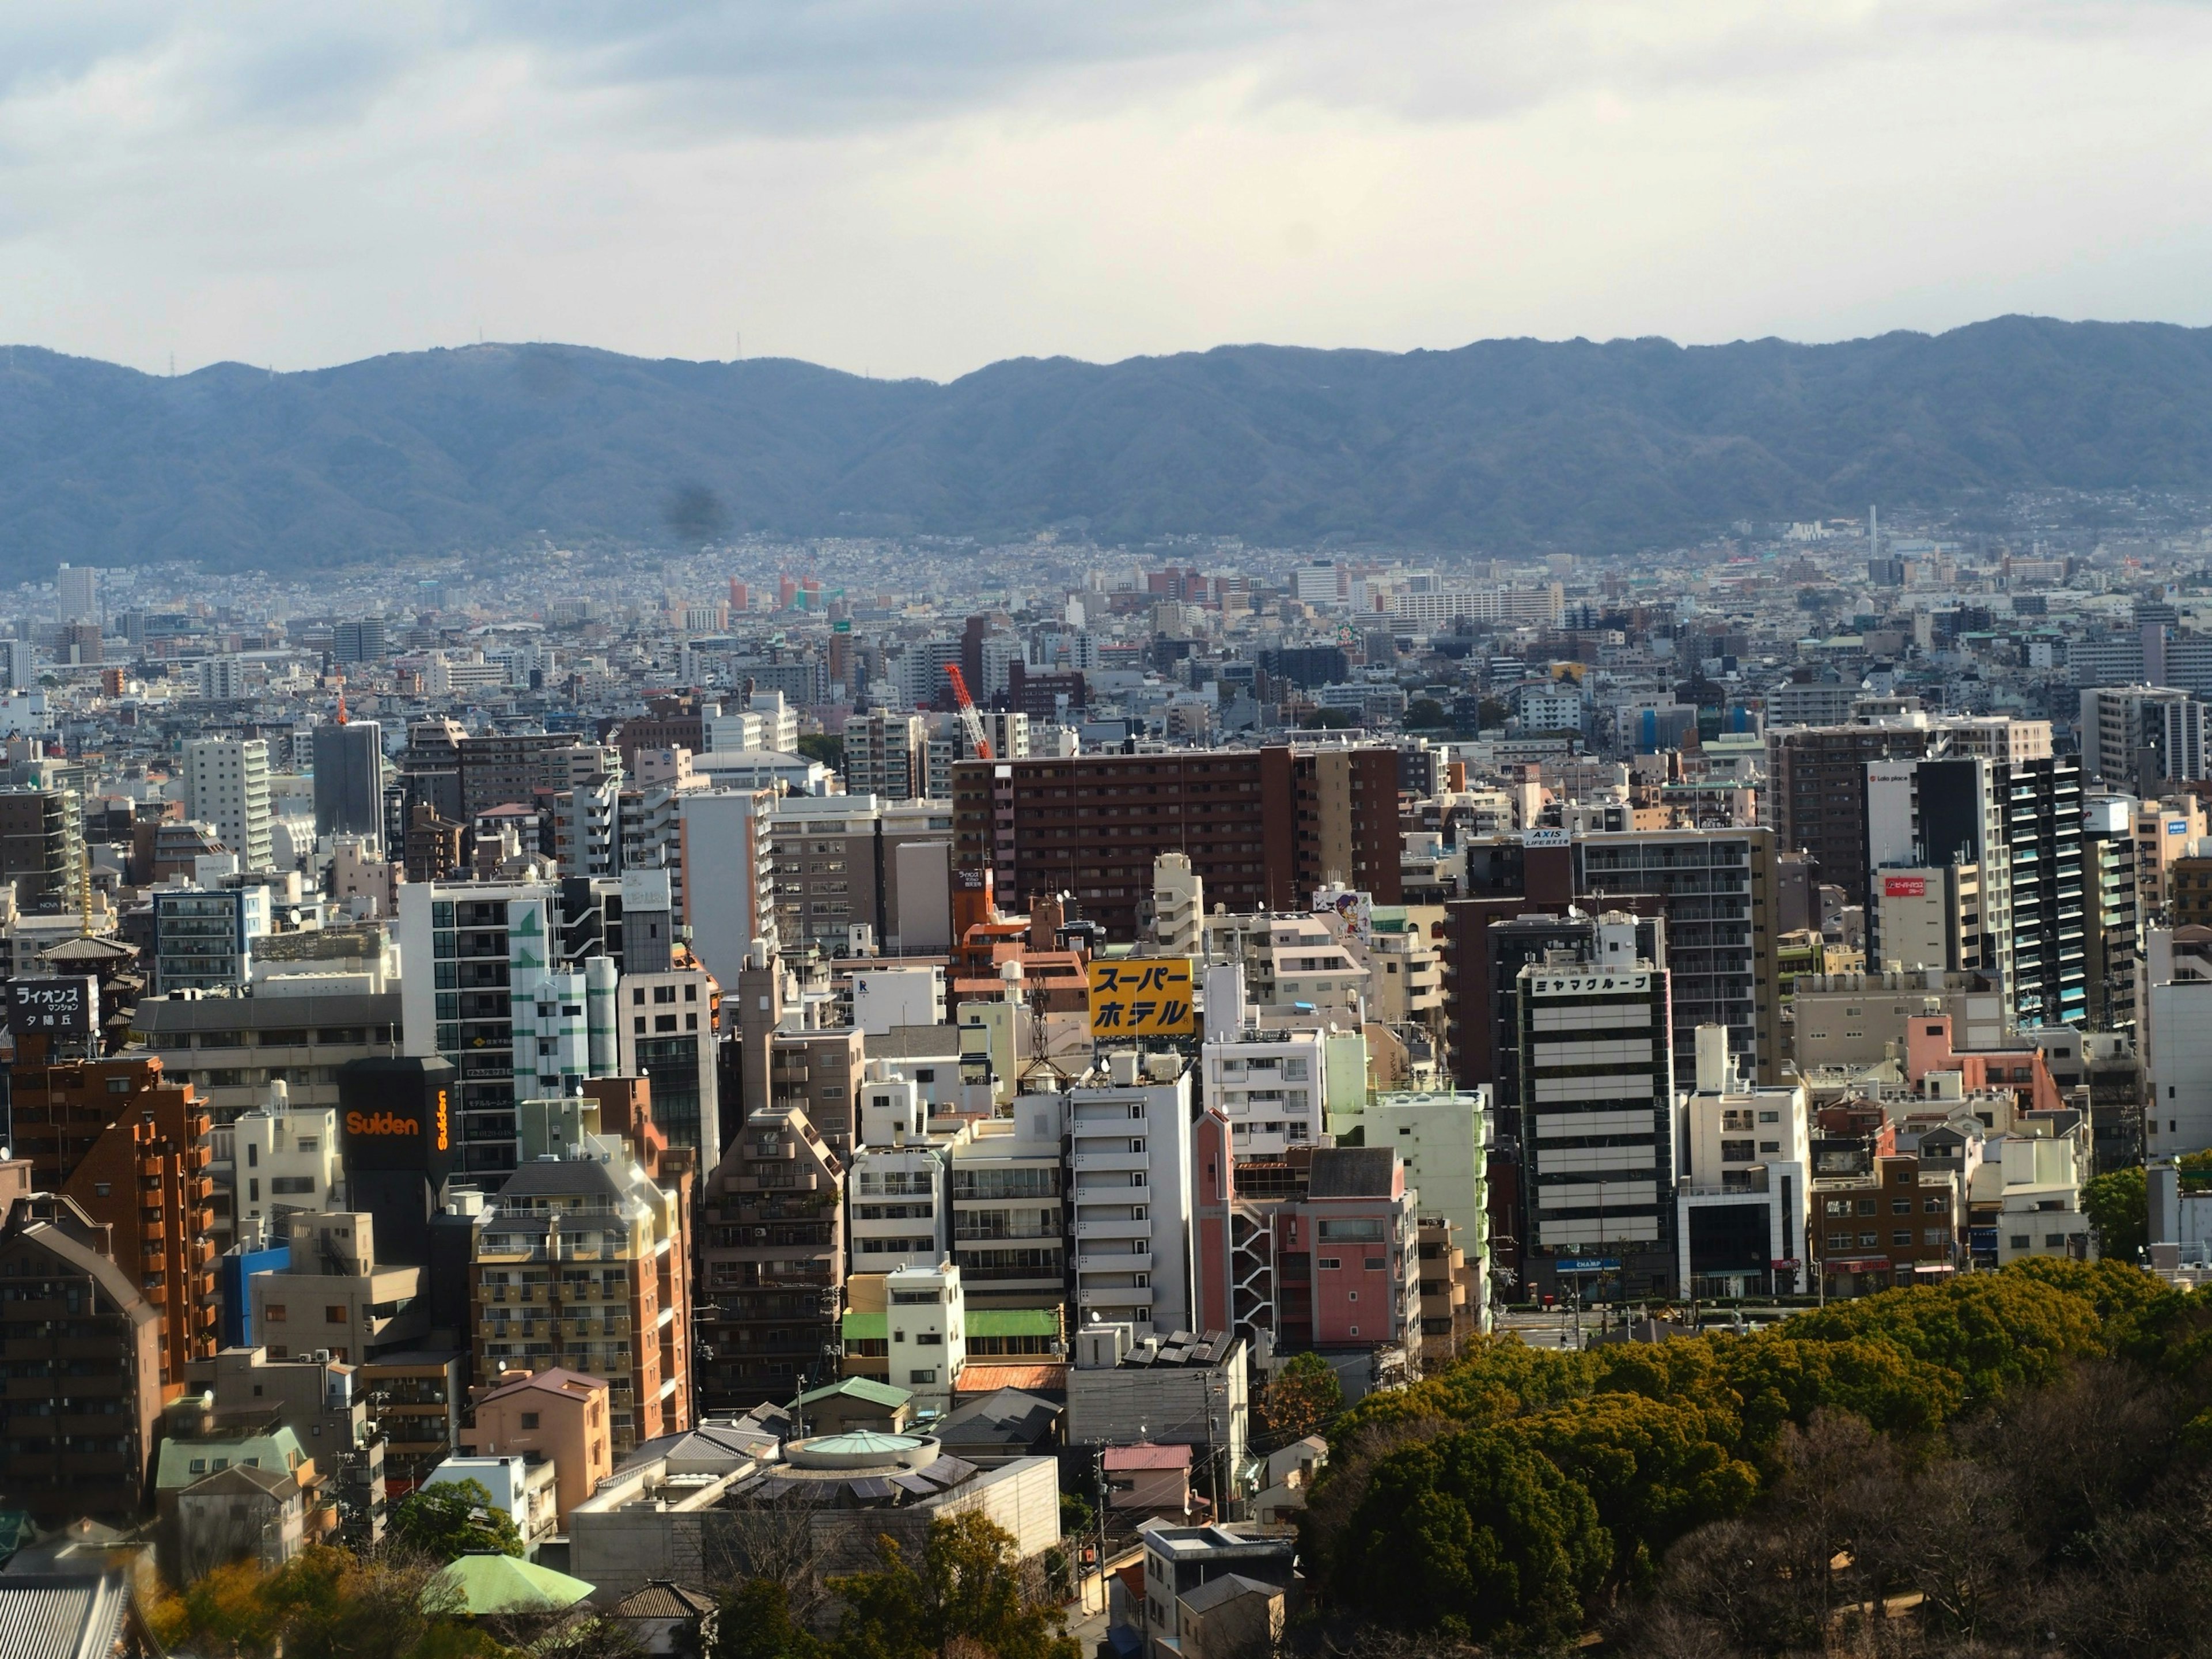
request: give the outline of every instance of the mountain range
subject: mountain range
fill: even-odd
[[[58,561],[115,565],[188,557],[223,570],[327,566],[509,547],[544,535],[564,544],[697,544],[741,533],[1019,536],[1053,527],[1114,544],[1200,532],[1281,546],[1334,540],[1508,554],[1541,550],[1623,552],[1696,540],[1735,520],[1802,520],[1884,507],[1951,509],[2026,489],[2212,491],[2212,330],[2005,317],[1936,335],[1903,332],[1832,344],[1504,339],[1407,354],[1243,345],[1099,365],[1061,358],[1004,361],[948,383],[872,380],[789,360],[655,361],[558,344],[488,345],[391,356],[287,374],[227,362],[171,378],[18,346],[0,368],[0,574],[43,576]]]

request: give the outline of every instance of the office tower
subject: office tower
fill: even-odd
[[[1592,909],[1649,910],[1649,903],[1609,905],[1613,896],[1650,896],[1666,919],[1665,946],[1674,1020],[1675,1064],[1685,1072],[1694,1063],[1696,1027],[1709,1024],[1727,1026],[1732,1051],[1742,1055],[1762,1083],[1778,1083],[1785,1052],[1779,977],[1776,832],[1766,829],[1636,831],[1581,836],[1575,840],[1576,890]]]
[[[802,1379],[833,1375],[847,1261],[842,1222],[845,1170],[803,1111],[793,1106],[755,1111],[732,1133],[702,1196],[702,1239],[697,1333],[702,1346],[696,1390],[702,1413],[791,1400]]]
[[[2082,854],[2087,1024],[2094,1030],[2133,1032],[2137,1023],[2144,912],[2138,879],[2134,800],[2125,796],[2092,796],[2083,807]]]
[[[848,793],[896,801],[921,798],[927,790],[927,730],[923,718],[879,709],[849,716],[844,726],[844,769]]]
[[[2166,787],[2206,777],[2206,708],[2185,690],[2139,686],[2085,688],[2081,693],[2081,769],[2083,779],[2101,781],[2105,787],[2148,799],[2167,793]]]
[[[1938,739],[1926,726],[1855,725],[1769,729],[1766,738],[1771,822],[1780,849],[1810,853],[1818,863],[1818,880],[1841,888],[1846,906],[1867,902],[1866,780],[1869,763],[1918,757],[1935,752]]]
[[[1522,969],[1517,991],[1524,1106],[1522,1163],[1528,1234],[1524,1282],[1529,1294],[1637,1296],[1674,1294],[1676,1273],[1674,1194],[1675,1146],[1674,1047],[1667,1036],[1673,1024],[1668,969],[1635,956],[1636,921],[1621,913],[1601,915],[1591,950],[1555,951]]]
[[[1070,1264],[1075,1320],[1130,1323],[1139,1336],[1192,1328],[1190,1242],[1193,1176],[1190,1130],[1191,1077],[1180,1056],[1126,1050],[1109,1054],[1104,1069],[1060,1095],[1018,1097],[1014,1114],[1059,1109],[1064,1098],[1071,1136],[1068,1194],[1073,1244]]]
[[[0,881],[13,882],[19,905],[26,911],[49,911],[76,907],[84,856],[78,793],[73,789],[0,786]]]
[[[0,1458],[11,1505],[27,1511],[41,1526],[65,1527],[84,1516],[121,1528],[143,1522],[149,1467],[167,1395],[161,1312],[115,1258],[112,1232],[68,1197],[41,1194],[15,1197],[0,1234],[0,1269],[11,1293],[0,1300],[0,1337],[9,1361],[9,1410],[0,1416]]]
[[[379,851],[384,847],[384,763],[380,724],[371,720],[318,725],[313,731],[313,766],[317,836],[348,836],[363,838]]]
[[[104,649],[100,625],[96,622],[74,622],[64,624],[58,644],[57,662],[71,665],[95,665],[104,661]]]
[[[239,854],[243,870],[258,871],[271,867],[271,827],[270,769],[266,740],[206,738],[187,741],[184,751],[187,812],[193,818],[214,824],[227,848]]]
[[[332,656],[338,664],[345,665],[379,661],[388,653],[387,625],[382,617],[337,622],[332,629]]]
[[[586,1054],[581,984],[572,1003],[554,1002],[542,1036],[550,1047],[540,1054],[537,990],[547,988],[548,920],[558,915],[557,891],[544,883],[410,882],[401,886],[397,933],[406,971],[401,984],[404,1048],[411,1057],[444,1057],[458,1073],[459,1125],[455,1139],[461,1169],[481,1173],[514,1166],[516,1073],[525,1073],[533,1093],[548,1066],[553,1080],[546,1093],[562,1093],[561,1078],[571,1070],[580,1079]],[[526,1017],[514,975],[518,965],[530,984]],[[520,1051],[520,1036],[530,1038],[530,1053]],[[579,1009],[573,1017],[560,1012],[565,1005]]]
[[[65,562],[58,567],[56,583],[60,619],[64,623],[100,623],[101,616],[98,596],[98,568],[91,567],[73,566]]]
[[[0,640],[0,690],[27,690],[37,689],[38,681],[34,649],[29,641],[17,639]]]
[[[1187,853],[1212,902],[1236,913],[1306,908],[1315,890],[1333,881],[1369,894],[1378,905],[1400,902],[1401,843],[1397,809],[1397,754],[1395,747],[1281,745],[1258,750],[1040,757],[1007,763],[963,762],[955,766],[954,839],[957,869],[993,869],[997,893],[1012,905],[1037,892],[1073,891],[1085,919],[1101,921],[1113,939],[1138,939],[1151,902],[1154,860],[1165,851]]]

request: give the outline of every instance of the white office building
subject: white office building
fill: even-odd
[[[1262,1032],[1253,1027],[1234,1037],[1208,1038],[1200,1051],[1206,1104],[1219,1109],[1231,1125],[1233,1156],[1237,1159],[1279,1159],[1292,1146],[1317,1145],[1322,1129],[1327,1076],[1327,1050],[1321,1030],[1307,1030]],[[1214,982],[1209,975],[1209,995]]]
[[[948,1259],[903,1267],[890,1273],[885,1282],[886,1318],[890,1383],[912,1393],[917,1416],[942,1415],[951,1408],[956,1384],[964,1367],[966,1312],[960,1268]]]

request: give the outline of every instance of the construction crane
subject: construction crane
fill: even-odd
[[[957,714],[975,757],[988,761],[995,757],[960,667],[947,663],[945,672],[954,695]]]

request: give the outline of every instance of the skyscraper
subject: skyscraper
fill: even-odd
[[[98,569],[92,567],[76,567],[64,562],[59,566],[55,578],[62,622],[98,622],[100,616],[98,599]]]

